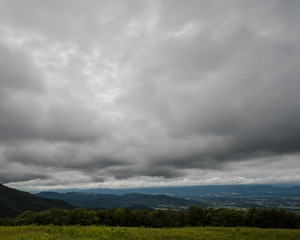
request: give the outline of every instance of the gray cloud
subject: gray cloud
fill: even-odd
[[[38,76],[34,71],[35,71],[33,64],[30,61],[25,55],[14,50],[0,43],[0,52],[1,56],[0,63],[1,70],[0,74],[1,82],[1,95],[8,94],[12,91],[16,91],[20,92],[25,91],[33,92],[38,92],[43,90],[43,84],[39,81]]]
[[[280,1],[188,1],[123,1],[119,3],[108,1],[46,1],[39,5],[36,1],[19,2],[0,0],[0,165],[7,165],[1,173],[1,181],[50,186],[59,185],[110,183],[132,183],[130,179],[135,178],[142,182],[149,182],[157,177],[171,181],[179,177],[196,178],[200,175],[209,178],[216,173],[221,179],[249,179],[253,178],[270,179],[275,177],[283,179],[290,173],[289,182],[298,179],[297,173],[289,171],[290,165],[284,166],[285,156],[298,156],[300,148],[300,109],[299,104],[300,76],[300,34],[298,30],[300,2],[292,0],[287,3]],[[248,172],[245,163],[254,162],[258,168],[273,162],[282,166],[267,174]],[[79,175],[76,180],[66,179],[74,174]],[[240,165],[241,169],[232,168],[232,164]],[[44,168],[45,172],[35,172]]]

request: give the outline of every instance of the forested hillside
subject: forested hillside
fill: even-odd
[[[32,195],[32,194],[7,187],[1,184],[0,185],[0,217],[10,216],[11,217],[16,216],[27,210],[36,211],[43,211],[53,207],[64,209],[74,209],[74,207],[69,204],[65,202],[60,200],[48,199]]]

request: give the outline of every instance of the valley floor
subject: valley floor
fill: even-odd
[[[66,240],[71,239],[80,239],[99,240],[103,239],[112,240],[129,239],[127,240],[150,239],[156,240],[163,239],[191,239],[212,240],[216,239],[229,240],[235,240],[249,239],[258,240],[262,239],[267,240],[277,240],[279,239],[292,240],[300,239],[300,230],[278,229],[241,228],[208,227],[167,228],[137,228],[115,227],[81,226],[70,226],[66,227],[54,226],[31,226],[3,227],[0,227],[0,240],[21,240],[47,240],[62,239]]]

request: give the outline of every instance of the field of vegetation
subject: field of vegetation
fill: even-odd
[[[278,229],[241,228],[211,227],[198,227],[176,228],[139,228],[135,227],[129,228],[124,227],[84,226],[15,226],[11,227],[3,226],[0,229],[0,240],[33,240],[82,239],[95,239],[99,240],[104,239],[111,240],[128,239],[132,240],[137,239],[151,239],[155,240],[164,239],[196,239],[207,240],[220,239],[224,240],[245,239],[253,239],[258,240],[262,239],[267,240],[280,240],[278,239],[293,240],[300,239],[300,230]]]

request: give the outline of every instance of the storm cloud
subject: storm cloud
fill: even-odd
[[[91,1],[0,1],[0,182],[28,188],[49,187],[69,187],[172,185],[223,183],[282,182],[300,181],[300,124],[300,45],[299,17],[300,2],[296,0],[282,1],[278,0],[180,1]]]

